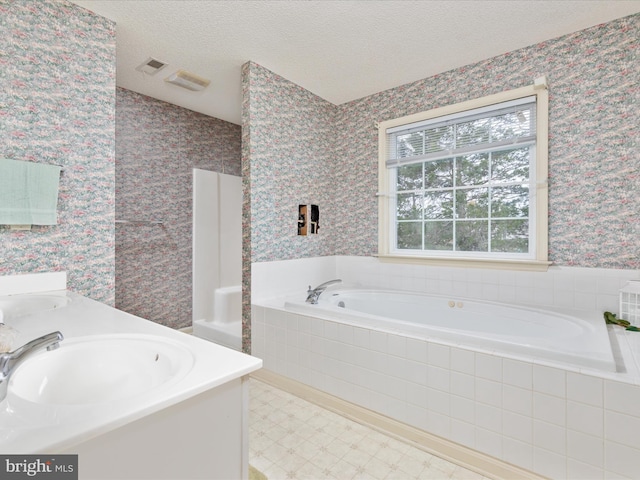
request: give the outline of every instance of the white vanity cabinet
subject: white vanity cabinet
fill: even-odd
[[[248,479],[248,382],[246,378],[236,379],[172,406],[69,448],[61,453],[78,454],[79,466],[79,478],[83,480],[130,480],[181,480],[200,479],[223,480]]]
[[[261,368],[262,360],[129,314],[66,290],[65,274],[51,273],[0,278],[0,306],[6,310],[5,322],[19,332],[12,349],[56,330],[64,335],[56,350],[31,352],[10,376],[6,398],[0,401],[0,454],[78,454],[78,479],[139,480],[248,479],[248,432],[249,374]]]

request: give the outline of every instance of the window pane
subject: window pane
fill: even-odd
[[[536,99],[530,88],[528,98],[520,97],[520,92],[509,94],[507,101],[494,104],[483,98],[478,104],[482,107],[462,111],[463,104],[453,106],[451,115],[441,115],[439,110],[416,115],[414,121],[400,125],[397,120],[380,125],[379,133],[389,142],[384,150],[388,156],[386,163],[380,162],[381,185],[388,185],[391,191],[379,204],[387,204],[387,211],[380,211],[383,228],[387,229],[389,241],[381,242],[381,253],[401,252],[419,257],[435,256],[474,259],[532,259],[537,258],[535,235],[536,222],[530,217],[539,207],[546,211],[546,190],[537,198],[534,188],[537,161],[541,160],[541,171],[546,171],[546,151],[540,151],[536,157]]]
[[[423,189],[422,179],[423,180],[422,164],[414,164],[412,165],[401,166],[397,168],[397,175],[396,190],[399,191]]]
[[[515,185],[514,186],[496,187],[492,188],[492,200],[491,209],[492,217],[528,217],[529,213],[529,186]]]
[[[453,191],[445,191],[443,192],[429,192],[425,193],[424,201],[425,219],[453,219]]]
[[[489,142],[490,138],[491,124],[491,118],[483,118],[468,122],[456,124],[456,148],[483,143]]]
[[[422,235],[421,230],[422,222],[402,222],[397,224],[397,249],[422,249]]]
[[[489,153],[484,153],[482,154],[472,154],[459,157],[456,158],[456,182],[458,186],[475,185],[483,185],[487,183],[489,179]]]
[[[528,238],[529,233],[528,228],[528,220],[496,220],[492,221],[491,238],[492,251],[498,252],[521,253],[527,253],[529,245]]]
[[[435,188],[448,188],[453,187],[453,159],[443,159],[441,160],[427,162],[424,164],[425,186],[426,189]]]
[[[398,194],[396,208],[398,220],[405,220],[422,219],[423,201],[422,194],[409,193],[407,194]]]
[[[470,221],[456,222],[456,250],[460,251],[475,252],[484,252],[488,251],[488,220],[483,220],[481,221]]]
[[[492,124],[492,141],[500,140],[510,138],[526,136],[531,134],[531,109],[521,109],[519,111],[493,117]]]
[[[456,214],[457,218],[488,218],[488,188],[479,188],[477,189],[468,189],[456,191]]]
[[[423,132],[416,132],[408,134],[397,136],[397,158],[409,157],[416,155],[420,155],[424,153],[423,148]]]
[[[425,233],[425,249],[430,250],[453,250],[453,222],[426,222],[424,227]]]
[[[450,149],[454,147],[454,127],[451,125],[436,128],[432,128],[425,131],[425,153],[435,152]]]
[[[527,182],[529,179],[529,173],[530,151],[529,147],[520,148],[492,153],[492,180],[495,182]]]

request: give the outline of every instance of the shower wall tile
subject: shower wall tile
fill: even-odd
[[[16,0],[0,3],[0,95],[1,114],[0,131],[0,157],[62,166],[58,204],[58,224],[54,226],[34,226],[31,231],[12,231],[0,226],[0,275],[61,271],[66,271],[69,289],[98,301],[113,305],[115,292],[114,273],[114,205],[115,29],[113,22],[64,0]]]
[[[116,308],[174,328],[186,327],[191,324],[192,300],[192,169],[197,168],[235,175],[240,175],[240,127],[236,125],[156,100],[119,87],[116,92],[116,217],[120,220],[156,220],[165,222],[161,225],[117,224],[115,237],[116,241]]]

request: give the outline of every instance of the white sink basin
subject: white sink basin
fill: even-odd
[[[193,354],[180,343],[163,337],[148,335],[127,334],[123,335],[104,335],[66,339],[60,342],[60,347],[53,351],[41,351],[26,360],[14,373],[9,384],[9,393],[30,402],[53,405],[76,405],[112,402],[137,396],[178,381],[190,371],[194,362]]]
[[[64,294],[44,294],[22,294],[16,295],[0,296],[0,320],[32,313],[51,310],[66,306],[71,300]]]

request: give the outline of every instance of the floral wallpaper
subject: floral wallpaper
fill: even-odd
[[[0,275],[57,271],[68,271],[68,289],[108,304],[114,305],[114,209],[115,23],[65,1],[45,0],[0,0],[0,137],[0,157],[11,159],[61,165],[64,169],[61,175],[58,204],[58,226],[35,227],[30,231],[13,231],[4,226],[0,226]]]
[[[248,106],[250,118],[250,134],[248,138],[251,162],[250,180],[251,186],[251,241],[253,261],[265,261],[331,255],[335,249],[336,236],[334,229],[335,222],[328,220],[335,216],[333,197],[335,185],[334,178],[335,106],[287,80],[254,63],[249,63],[247,68],[252,86]],[[320,235],[299,236],[297,230],[298,205],[317,204],[320,210]]]
[[[119,87],[116,92],[116,219],[135,223],[116,223],[116,308],[176,328],[190,326],[192,321],[192,191],[193,168],[216,171],[232,175],[240,175],[241,153],[241,134],[239,126],[151,98]],[[159,221],[163,224],[143,224],[136,221]]]
[[[243,198],[242,203],[242,275],[241,279],[242,285],[242,352],[251,353],[251,274],[252,250],[251,207],[252,203],[251,194],[251,140],[250,142],[252,118],[249,106],[251,99],[251,91],[253,87],[251,80],[250,70],[254,64],[249,62],[243,64],[241,72],[242,82],[242,95],[241,118],[242,122],[241,139],[241,169]]]
[[[374,123],[531,84],[539,76],[546,75],[549,82],[550,108],[549,121],[549,257],[556,265],[631,269],[640,268],[640,251],[637,240],[640,236],[640,199],[638,195],[640,174],[640,155],[636,149],[640,119],[640,60],[640,13],[489,59],[339,106],[337,157],[349,160],[337,164],[337,204],[343,208],[337,218],[339,232],[343,232],[334,254],[369,255],[377,252],[377,217],[375,213],[354,229],[356,212],[367,210],[375,212],[375,194],[377,187],[377,133],[371,128]]]
[[[550,104],[549,177],[549,255],[555,265],[631,269],[640,268],[640,252],[637,239],[640,235],[640,198],[639,194],[640,156],[636,148],[640,121],[640,60],[640,13],[479,62],[338,106],[334,106],[254,63],[244,69],[245,102],[249,104],[243,121],[248,143],[245,153],[245,167],[250,174],[251,210],[245,213],[245,225],[251,228],[251,261],[255,262],[325,255],[371,255],[377,253],[377,122],[532,84],[535,78],[545,74],[549,82]],[[326,213],[320,234],[313,244],[293,235],[297,204],[320,195],[321,209]]]

